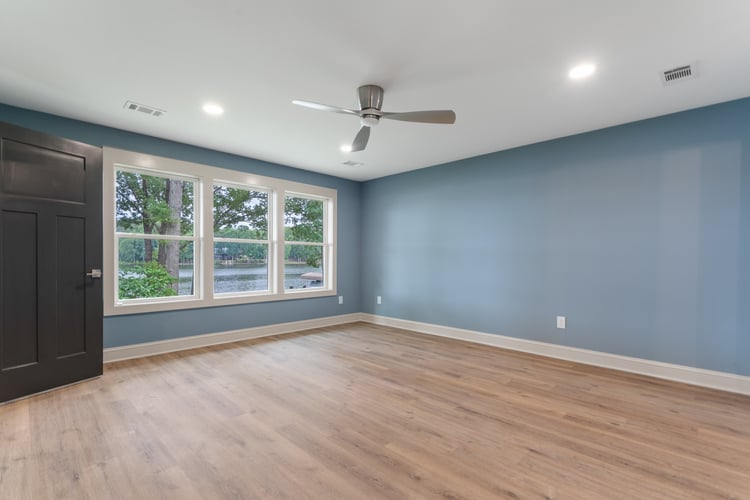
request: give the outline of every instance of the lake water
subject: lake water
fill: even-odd
[[[268,272],[266,264],[238,264],[229,266],[215,265],[214,270],[214,293],[232,293],[268,289]],[[300,278],[301,275],[310,272],[320,272],[319,269],[303,264],[286,264],[285,269],[285,288],[314,288],[321,287],[322,283]],[[179,295],[190,295],[192,291],[193,266],[181,266],[179,274]]]

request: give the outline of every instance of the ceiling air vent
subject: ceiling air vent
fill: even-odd
[[[694,69],[692,65],[686,65],[671,69],[663,72],[662,76],[662,80],[665,85],[670,85],[682,81],[691,79],[696,76]]]
[[[152,106],[148,106],[137,103],[130,101],[126,101],[123,107],[126,109],[139,112],[156,117],[162,116],[166,111],[158,109]]]
[[[354,167],[358,167],[363,166],[363,163],[362,163],[349,160],[342,162],[342,164],[347,166]]]

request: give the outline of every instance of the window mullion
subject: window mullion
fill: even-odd
[[[285,194],[284,190],[274,190],[274,211],[273,215],[274,225],[274,270],[275,286],[274,293],[279,294],[284,293],[284,255],[285,251],[284,230],[284,221],[285,211],[284,206]]]
[[[317,246],[321,247],[326,246],[326,242],[318,242],[296,241],[285,241],[285,245],[289,245],[310,246]]]
[[[171,235],[156,233],[147,234],[145,233],[132,233],[118,232],[114,234],[119,238],[134,239],[143,239],[169,241],[193,241],[196,236],[190,235]]]
[[[200,183],[202,206],[200,211],[202,215],[201,220],[200,236],[201,272],[201,297],[210,302],[214,297],[213,282],[214,284],[214,267],[213,260],[214,252],[213,248],[214,244],[213,195],[213,180],[208,178],[202,177]]]
[[[217,237],[213,237],[214,242],[238,243],[243,244],[251,244],[268,245],[270,240],[243,239],[239,238]]]
[[[331,289],[336,289],[336,279],[334,261],[335,263],[335,238],[336,240],[335,229],[336,225],[333,219],[335,214],[332,208],[330,200],[326,200],[324,203],[323,217],[324,215],[324,231],[323,235],[324,245],[323,251],[324,257],[324,272],[327,280],[326,282]]]

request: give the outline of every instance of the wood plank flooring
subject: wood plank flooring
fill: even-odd
[[[0,407],[0,499],[222,499],[226,498],[291,499],[481,499],[490,498],[629,499],[750,498],[750,397],[721,392],[362,323],[109,364],[101,378]]]

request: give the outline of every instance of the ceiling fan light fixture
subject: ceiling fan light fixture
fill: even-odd
[[[343,144],[340,146],[340,150],[345,153],[350,153],[352,150],[352,146],[349,144]]]
[[[372,127],[378,124],[379,122],[379,118],[377,115],[373,114],[363,114],[361,117],[360,121],[362,125],[368,127]]]

